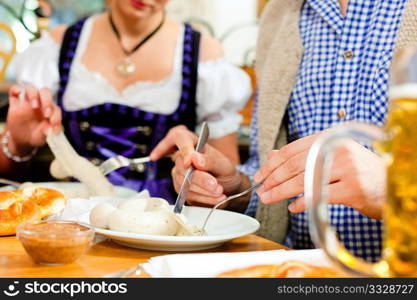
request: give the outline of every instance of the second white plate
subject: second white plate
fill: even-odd
[[[85,185],[77,182],[32,182],[35,186],[48,188],[55,189],[59,191],[69,198],[85,198],[89,197],[88,191]],[[120,198],[128,198],[136,195],[137,192],[128,188],[115,186],[115,190],[116,196]],[[1,187],[0,190],[10,190],[16,188],[9,186]]]

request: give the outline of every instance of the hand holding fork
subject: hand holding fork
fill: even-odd
[[[137,166],[137,165],[147,163],[151,161],[150,156],[143,157],[139,158],[129,158],[119,155],[117,155],[106,160],[98,166],[99,169],[103,175],[106,175],[120,168],[125,167],[132,165]]]

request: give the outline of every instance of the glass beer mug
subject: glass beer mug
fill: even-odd
[[[417,52],[413,51],[408,57],[408,63],[402,62],[403,67],[396,69],[394,60],[391,67],[389,97],[390,107],[386,123],[383,129],[373,126],[356,123],[346,123],[323,135],[312,145],[307,160],[305,178],[305,200],[310,212],[309,220],[310,232],[313,240],[318,247],[322,247],[332,262],[349,274],[356,276],[402,277],[417,277],[417,80],[413,78],[412,72],[407,72],[407,68],[413,67],[417,72],[417,63],[410,64],[412,57],[417,58]],[[384,209],[384,222],[383,249],[381,261],[375,264],[370,263],[355,257],[338,241],[335,231],[331,228],[327,205],[327,186],[333,153],[335,148],[342,145],[352,138],[359,141],[374,141],[374,149],[381,154],[387,166],[386,199]]]

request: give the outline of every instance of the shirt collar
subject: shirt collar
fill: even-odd
[[[340,6],[338,0],[327,0],[325,1],[321,0],[305,0],[323,19],[326,22],[335,30],[337,34],[341,35],[343,28],[344,18],[340,10]]]

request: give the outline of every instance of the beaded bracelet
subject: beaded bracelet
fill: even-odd
[[[29,161],[36,153],[38,149],[36,147],[29,155],[23,156],[19,156],[12,154],[8,146],[9,140],[11,135],[9,131],[7,131],[4,135],[1,141],[2,145],[2,150],[5,155],[6,156],[10,159],[14,161],[19,163]]]

